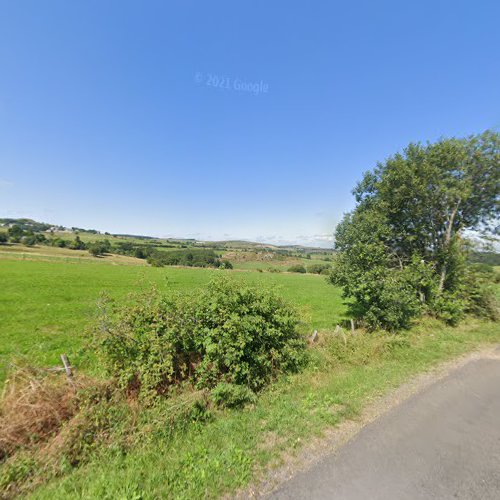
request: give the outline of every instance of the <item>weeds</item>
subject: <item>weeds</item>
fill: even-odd
[[[75,414],[78,405],[76,401],[77,391],[81,387],[80,383],[70,382],[59,374],[52,373],[31,367],[22,367],[13,371],[4,388],[0,411],[0,459],[10,455],[19,448],[29,448],[38,445],[60,430],[61,426]]]

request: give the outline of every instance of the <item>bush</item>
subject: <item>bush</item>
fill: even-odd
[[[78,235],[77,234],[74,241],[70,243],[69,248],[71,249],[78,250],[82,250],[86,249],[86,244],[82,241]]]
[[[303,265],[299,264],[295,265],[294,265],[288,268],[288,272],[299,273],[305,273],[307,272],[305,267]]]
[[[498,276],[493,267],[485,264],[476,264],[468,267],[464,284],[464,294],[467,300],[465,307],[466,312],[495,321],[500,318],[498,302],[492,285],[497,282],[496,280]]]
[[[0,244],[3,244],[7,243],[8,239],[8,237],[6,233],[4,232],[0,232]]]
[[[234,408],[240,408],[249,403],[254,403],[256,399],[255,393],[246,387],[244,386],[222,382],[215,387],[211,392],[212,399],[219,407]]]
[[[70,242],[65,240],[61,238],[53,238],[49,240],[51,246],[60,248],[64,248],[68,246],[69,246]]]
[[[222,260],[220,264],[220,269],[233,269],[233,267],[232,263],[228,260]]]
[[[397,271],[386,276],[378,283],[373,283],[374,287],[369,294],[370,305],[365,309],[364,319],[371,330],[380,328],[392,331],[409,328],[413,319],[418,316],[421,308],[413,289],[404,276]]]
[[[298,320],[295,310],[272,292],[265,289],[243,285],[222,276],[210,283],[205,290],[190,295],[166,297],[154,290],[135,297],[132,304],[115,309],[108,300],[101,301],[99,318],[93,329],[96,348],[109,372],[128,390],[149,397],[168,392],[175,385],[187,380],[200,388],[213,388],[222,382],[244,386],[252,390],[260,390],[277,372],[297,369],[304,358],[305,341],[296,331]]]
[[[307,267],[307,271],[308,273],[317,274],[328,274],[330,269],[331,269],[331,265],[327,264],[321,264],[317,263],[319,264],[312,264]]]
[[[111,246],[109,241],[108,240],[105,240],[101,241],[96,241],[88,245],[88,250],[90,254],[96,257],[104,255],[110,252],[111,250]]]
[[[220,267],[222,263],[218,256],[213,250],[205,249],[188,249],[184,250],[164,251],[155,250],[150,253],[147,259],[148,263],[155,267],[161,267],[171,265],[178,265],[192,267]],[[227,265],[231,265],[228,261],[224,261]]]
[[[33,235],[28,235],[21,238],[21,243],[27,246],[34,246],[37,242],[36,237]]]
[[[433,306],[433,311],[439,319],[452,326],[456,326],[464,316],[466,302],[459,293],[444,292],[435,299]]]

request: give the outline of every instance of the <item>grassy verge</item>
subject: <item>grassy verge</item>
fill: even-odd
[[[372,398],[403,382],[416,373],[426,370],[440,362],[474,349],[485,343],[500,342],[500,325],[470,319],[458,328],[448,328],[435,321],[427,321],[411,331],[395,336],[380,334],[367,335],[359,333],[344,338],[325,333],[311,352],[311,362],[302,373],[282,378],[266,390],[254,405],[243,410],[215,411],[211,419],[204,422],[198,420],[171,433],[168,422],[158,408],[141,413],[133,445],[125,452],[121,446],[102,447],[90,462],[76,469],[68,468],[63,475],[40,487],[33,494],[33,498],[173,498],[215,498],[245,486],[271,466],[279,464],[285,454],[292,454],[311,439],[346,418],[354,418]]]

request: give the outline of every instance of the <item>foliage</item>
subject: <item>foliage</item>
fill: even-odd
[[[15,226],[23,231],[40,232],[47,231],[51,226],[50,224],[37,222],[31,219],[23,218],[18,219],[8,218],[0,218],[0,225],[4,225]]]
[[[305,273],[307,272],[305,267],[299,263],[288,268],[288,272],[301,273]]]
[[[239,385],[224,382],[220,382],[211,392],[212,400],[219,406],[229,408],[240,408],[249,403],[255,403],[256,399],[255,393],[247,387]]]
[[[246,286],[221,277],[210,282],[205,290],[188,296],[163,296],[155,290],[138,295],[132,304],[114,310],[106,299],[100,305],[100,316],[93,330],[95,346],[110,374],[116,377],[123,387],[147,397],[168,392],[173,386],[187,379],[199,387],[213,388],[221,382],[245,386],[253,390],[259,390],[268,383],[277,372],[297,369],[303,359],[304,340],[296,331],[298,320],[294,309],[272,292],[265,289]]]
[[[282,272],[280,268],[274,267],[268,267],[268,272],[273,273],[280,273]]]
[[[69,248],[76,250],[85,250],[87,246],[86,245],[80,238],[79,235],[76,235],[74,240],[69,246]]]
[[[313,264],[311,264],[307,266],[307,271],[308,273],[317,274],[329,274],[329,270],[331,269],[331,265],[327,264],[317,263]]]
[[[499,306],[495,294],[494,286],[497,282],[498,275],[492,267],[485,264],[477,264],[468,267],[465,277],[464,284],[464,288],[467,292],[466,297],[465,311],[497,322],[500,318]]]
[[[24,231],[20,225],[16,224],[13,225],[8,228],[8,234],[10,241],[15,242],[19,242],[24,234]]]
[[[465,310],[467,301],[464,277],[466,272],[464,244],[462,234],[465,229],[493,231],[500,208],[498,194],[500,190],[500,135],[486,131],[483,135],[461,139],[450,139],[427,145],[413,144],[367,173],[354,190],[357,206],[353,212],[346,215],[336,229],[336,248],[339,253],[332,270],[331,281],[343,287],[345,296],[354,299],[353,313],[362,318],[370,328],[397,329],[407,327],[412,319],[424,312],[433,313],[451,323],[457,323]]]
[[[151,252],[147,259],[149,264],[155,267],[159,267],[171,265],[179,265],[191,267],[220,267],[222,262],[213,250],[205,249],[188,249],[182,250],[163,251],[155,250]],[[224,268],[229,269],[228,265],[228,261],[224,261]]]
[[[8,242],[8,235],[4,232],[0,232],[0,244],[4,244]]]
[[[485,252],[471,251],[469,257],[469,261],[473,263],[481,263],[488,264],[492,266],[500,266],[500,254],[495,252]]]
[[[70,244],[70,242],[61,238],[51,238],[49,241],[50,245],[54,247],[65,248],[69,246]]]
[[[88,250],[91,255],[98,257],[110,252],[111,250],[111,246],[110,241],[106,239],[101,241],[96,241],[88,245]]]

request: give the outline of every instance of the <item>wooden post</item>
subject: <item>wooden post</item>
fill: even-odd
[[[63,363],[66,374],[69,377],[67,378],[71,378],[72,376],[72,372],[70,363],[68,358],[65,354],[61,354],[61,359]]]
[[[316,342],[318,338],[318,334],[317,330],[314,330],[314,331],[311,338],[311,342]]]
[[[353,332],[355,331],[355,327],[354,320],[352,319],[350,319],[351,327],[351,331]]]

